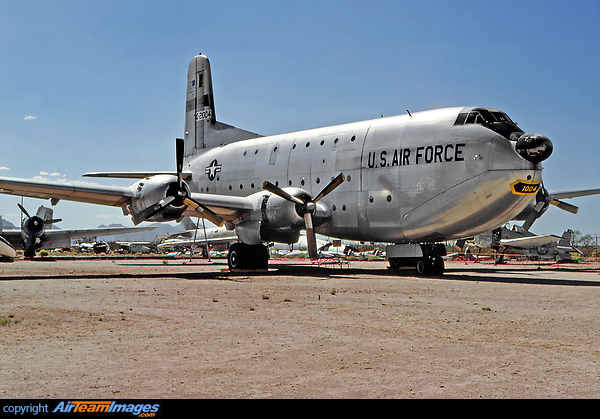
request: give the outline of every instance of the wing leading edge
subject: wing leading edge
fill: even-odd
[[[127,187],[79,184],[74,183],[50,181],[43,181],[9,178],[0,178],[0,193],[19,196],[23,196],[44,199],[51,199],[53,204],[61,200],[65,200],[111,206],[123,207],[129,203],[133,197],[134,193],[131,187]]]

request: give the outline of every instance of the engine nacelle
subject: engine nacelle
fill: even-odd
[[[304,212],[305,208],[301,205],[293,203],[274,194],[263,192],[258,192],[249,197],[254,203],[254,207],[260,210],[260,217],[257,217],[258,211],[256,211],[252,221],[248,220],[236,225],[236,233],[244,243],[253,244],[263,241],[273,241],[281,243],[295,243],[299,240],[300,231],[305,228]],[[317,202],[313,212],[315,228],[330,220],[331,210],[324,204]],[[309,193],[303,189],[295,188],[283,188],[288,193],[302,200],[310,199]]]
[[[160,222],[176,220],[180,218],[187,207],[179,197],[177,177],[170,175],[158,175],[136,182],[132,187],[134,190],[134,197],[131,202],[131,206],[129,210],[132,215],[138,213],[168,197],[175,196],[176,198],[168,207],[159,213],[148,218],[147,220]],[[183,184],[189,194],[189,186],[184,182]]]

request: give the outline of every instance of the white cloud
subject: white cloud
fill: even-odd
[[[31,121],[36,119],[37,117],[38,116],[30,115],[26,115],[24,118],[25,121]]]
[[[52,173],[44,172],[46,171],[41,171],[40,174],[40,176],[45,176],[58,177],[62,176],[61,174],[57,172]]]
[[[0,171],[5,170],[7,171],[11,169],[5,166],[0,166]]]

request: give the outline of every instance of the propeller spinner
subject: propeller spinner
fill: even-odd
[[[208,220],[219,227],[224,224],[224,220],[218,215],[202,204],[192,199],[190,196],[189,190],[183,179],[184,140],[180,138],[176,138],[176,145],[177,183],[171,185],[167,196],[156,203],[136,213],[132,217],[132,222],[136,225],[168,209],[173,202],[178,201],[199,213],[200,217],[204,218]]]
[[[314,230],[313,215],[316,209],[316,203],[331,192],[345,181],[345,176],[341,173],[333,179],[330,183],[323,188],[322,191],[313,198],[307,197],[301,198],[291,195],[284,190],[266,180],[263,184],[263,189],[286,200],[295,204],[297,213],[304,218],[309,256],[310,259],[318,259],[318,254],[315,231]]]

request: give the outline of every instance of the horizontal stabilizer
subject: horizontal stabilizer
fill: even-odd
[[[82,176],[87,177],[112,178],[133,179],[142,179],[147,178],[152,176],[163,175],[168,175],[177,176],[177,172],[169,171],[147,171],[145,172],[93,172],[87,173]],[[184,180],[191,179],[193,173],[189,172],[182,172],[182,176]]]

